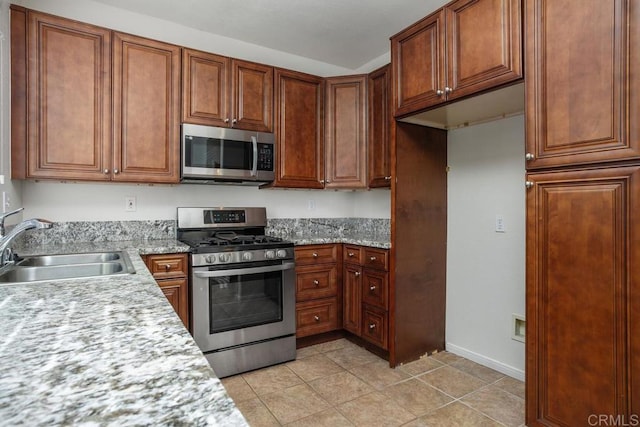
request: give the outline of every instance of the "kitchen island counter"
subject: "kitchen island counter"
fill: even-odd
[[[246,426],[246,422],[145,266],[139,253],[186,252],[183,244],[169,240],[165,242],[110,242],[67,244],[57,247],[15,248],[19,255],[127,249],[137,274],[43,282],[0,285],[0,322],[2,329],[0,350],[0,425],[38,425],[45,426],[79,424],[94,425],[207,425]]]

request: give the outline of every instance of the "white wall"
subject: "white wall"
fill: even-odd
[[[20,195],[25,208],[24,217],[41,217],[56,221],[84,220],[174,219],[176,206],[193,206],[212,205],[267,206],[268,217],[390,217],[390,194],[388,190],[378,190],[363,192],[260,190],[253,188],[230,186],[207,186],[193,185],[159,186],[110,184],[68,183],[15,181],[23,188],[15,193],[13,206],[20,206]],[[115,8],[89,0],[14,0],[13,3],[37,10],[184,46],[324,76],[359,73],[363,70],[350,70],[246,43],[206,33],[165,21]],[[2,78],[2,117],[9,117],[9,98],[8,79]],[[137,196],[137,212],[124,212],[124,196]],[[2,140],[2,153],[9,157],[8,126]],[[369,63],[372,70],[389,56],[382,56]],[[314,201],[315,209],[309,209],[309,200]]]
[[[448,350],[520,379],[524,379],[525,348],[523,343],[511,339],[512,314],[524,315],[525,305],[525,207],[524,122],[523,115],[450,131],[448,135],[448,163],[450,167],[448,178],[448,224],[446,345]],[[504,233],[495,233],[496,215],[502,215],[507,229]]]

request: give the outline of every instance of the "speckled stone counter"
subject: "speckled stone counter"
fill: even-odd
[[[296,245],[301,245],[333,243],[342,243],[386,249],[391,248],[390,235],[351,235],[347,234],[339,236],[328,234],[324,235],[320,234],[293,234],[291,235],[282,235],[281,237],[291,241]]]
[[[38,253],[83,252],[97,250],[128,249],[137,274],[131,275],[20,284],[0,285],[0,324],[2,328],[0,344],[0,425],[52,426],[60,425],[115,426],[140,425],[196,425],[246,426],[246,422],[143,263],[138,253],[185,252],[185,246],[169,239],[165,241],[132,241],[67,244],[59,246],[49,243],[15,249],[19,254]]]

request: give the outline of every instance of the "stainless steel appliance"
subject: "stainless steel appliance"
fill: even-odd
[[[295,281],[293,244],[281,239],[264,235],[266,224],[266,208],[177,208],[178,239],[191,247],[192,322],[194,339],[219,377],[223,377],[295,359],[296,355],[295,328]]]
[[[214,184],[221,183],[230,184],[260,185],[274,180],[274,137],[273,133],[254,132],[241,130],[188,124],[182,124],[181,169],[181,180],[186,183],[209,183]]]

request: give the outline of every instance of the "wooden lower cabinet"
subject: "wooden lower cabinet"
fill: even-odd
[[[143,260],[152,274],[161,289],[188,330],[190,327],[189,304],[188,271],[188,255],[183,253],[178,254],[167,254],[149,255],[143,256]]]
[[[527,195],[527,378],[527,426],[595,425],[594,416],[600,415],[623,420],[629,425],[640,412],[640,234],[640,166],[618,167],[528,174],[528,181],[533,184]]]
[[[384,350],[388,349],[389,328],[388,323],[388,250],[352,245],[344,245],[343,257],[344,267],[344,284],[343,325],[344,329],[368,341]]]
[[[329,245],[315,245],[299,246],[295,248],[296,272],[296,336],[300,338],[321,333],[333,331],[342,328],[342,305],[341,244]]]

